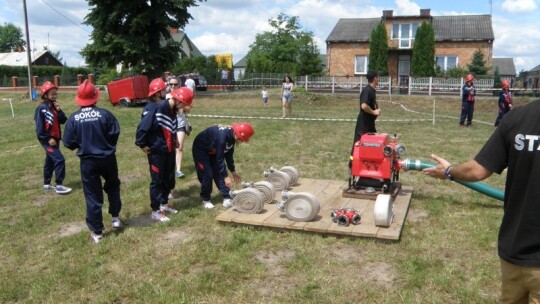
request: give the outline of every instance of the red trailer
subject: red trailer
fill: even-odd
[[[115,106],[119,104],[123,106],[130,106],[145,103],[147,102],[149,90],[149,84],[147,76],[135,76],[113,81],[112,81],[107,84],[107,88],[111,104]]]

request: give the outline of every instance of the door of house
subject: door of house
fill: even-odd
[[[403,89],[408,89],[410,72],[411,60],[411,56],[409,55],[400,55],[398,58],[398,84],[400,88],[400,90]]]

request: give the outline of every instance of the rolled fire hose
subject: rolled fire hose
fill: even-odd
[[[466,182],[457,180],[453,180],[462,185],[492,198],[502,201],[504,201],[504,197],[505,193],[503,190],[492,187],[484,183],[478,182]],[[436,164],[430,162],[426,162],[418,160],[405,159],[401,164],[405,171],[412,170],[421,171],[426,168],[436,167]]]
[[[262,193],[258,190],[253,188],[247,188],[237,191],[231,190],[230,193],[231,198],[233,198],[233,204],[237,210],[241,213],[252,214],[259,213],[263,210],[264,204],[263,197]]]
[[[307,222],[313,220],[318,214],[320,210],[320,204],[316,197],[310,193],[304,192],[298,192],[282,191],[282,198],[284,201],[278,203],[277,207],[280,211],[285,212],[288,219],[293,221],[302,222]]]
[[[290,184],[290,178],[288,174],[279,170],[273,169],[275,168],[271,168],[267,171],[262,172],[266,178],[267,181],[271,183],[274,187],[276,191],[280,191],[288,189]]]
[[[289,175],[290,179],[290,186],[296,185],[298,183],[299,177],[299,173],[297,169],[295,167],[291,166],[285,166],[279,169],[279,170]]]
[[[263,197],[263,202],[266,204],[270,204],[274,203],[275,194],[276,192],[274,187],[273,184],[267,181],[261,181],[254,183],[250,183],[242,182],[242,187],[247,188],[249,187],[254,188],[258,190],[262,193]]]

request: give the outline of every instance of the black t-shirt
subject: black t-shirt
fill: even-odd
[[[375,123],[377,116],[370,114],[366,112],[361,109],[358,117],[357,124],[357,129],[361,134],[369,132],[376,132]],[[378,109],[378,105],[376,99],[376,90],[372,86],[368,85],[362,89],[360,96],[360,107],[362,103],[366,104],[373,110]]]
[[[510,111],[475,158],[478,163],[489,170],[500,174],[504,168],[508,168],[505,188],[504,213],[498,239],[498,253],[501,258],[513,264],[526,267],[540,267],[540,118],[540,100],[536,100],[524,106],[515,108]]]

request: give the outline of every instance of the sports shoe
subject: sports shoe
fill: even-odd
[[[180,171],[176,171],[176,178],[184,178],[185,176],[185,174],[184,174]]]
[[[72,190],[71,188],[63,186],[64,185],[57,185],[55,188],[56,193],[59,194],[67,194],[71,192]]]
[[[232,207],[233,205],[233,203],[231,199],[227,198],[223,200],[223,207],[228,208]]]
[[[51,190],[55,190],[55,187],[49,184],[45,184],[42,189],[45,191]]]
[[[112,228],[119,229],[117,228],[122,228],[123,226],[122,222],[120,221],[119,217],[112,217]]]
[[[204,208],[209,209],[215,208],[214,207],[214,205],[209,201],[203,201],[202,203],[204,207]]]
[[[157,211],[152,211],[151,217],[152,219],[153,220],[161,222],[167,222],[171,220],[166,216],[165,215],[163,211],[159,210]]]
[[[167,204],[162,204],[164,205],[160,205],[160,210],[163,212],[167,212],[173,214],[179,213],[177,212],[179,211],[171,207],[171,205]]]
[[[174,199],[174,197],[172,193],[173,192],[169,193],[168,198],[169,200]]]
[[[97,234],[94,232],[92,232],[90,236],[91,240],[96,244],[97,244],[103,239],[103,235],[101,234]]]

